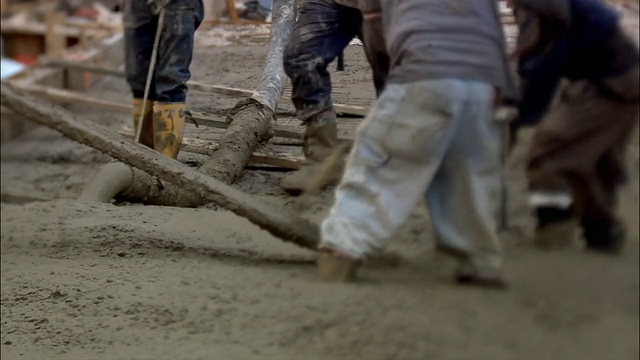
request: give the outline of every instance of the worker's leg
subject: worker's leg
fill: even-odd
[[[272,10],[272,0],[259,0],[258,5],[258,10],[261,14],[265,16],[265,18],[268,17]]]
[[[331,81],[327,67],[344,49],[353,38],[361,31],[361,15],[358,10],[336,4],[334,0],[306,0],[302,5],[291,39],[284,52],[284,68],[292,83],[292,100],[297,112],[297,116],[305,125],[304,145],[306,159],[299,170],[285,177],[281,184],[284,190],[292,194],[299,194],[314,174],[319,163],[335,150],[337,145],[336,115],[333,109],[331,97]]]
[[[374,85],[376,90],[376,95],[380,96],[384,87],[390,66],[390,60],[387,52],[382,29],[381,9],[379,1],[367,1],[362,3],[363,21],[362,34],[364,49],[369,63],[372,69]]]
[[[442,160],[442,164],[426,193],[427,202],[439,248],[457,256],[464,266],[463,273],[457,274],[472,280],[485,281],[498,280],[502,260],[501,249],[497,232],[497,221],[500,203],[501,139],[501,124],[494,120],[493,109],[495,92],[490,85],[481,83],[471,83],[469,90],[469,100],[460,116],[451,144]]]
[[[125,73],[126,79],[133,94],[133,120],[134,130],[138,128],[141,114],[144,110],[140,142],[145,145],[153,148],[153,103],[156,98],[155,83],[152,82],[147,103],[143,106],[144,93],[155,33],[157,26],[157,19],[151,12],[146,2],[138,1],[127,1],[124,10]]]
[[[466,82],[457,80],[436,80],[403,85],[388,84],[370,114],[358,129],[354,145],[349,156],[343,177],[336,191],[336,202],[321,227],[322,233],[321,253],[318,266],[321,280],[348,281],[353,277],[358,260],[382,248],[396,233],[422,198],[438,168],[458,125],[459,115],[464,105],[464,97],[468,89]]]
[[[271,12],[272,4],[272,0],[244,0],[245,9],[241,15],[242,16],[250,20],[259,21],[264,21],[268,17]]]
[[[624,177],[624,155],[629,135],[637,123],[638,103],[616,101],[602,94],[596,86],[590,83],[583,82],[571,85],[557,104],[539,126],[531,147],[528,171],[531,193],[530,200],[536,211],[538,219],[537,239],[545,243],[568,236],[567,232],[558,233],[558,229],[563,229],[562,224],[579,219],[582,225],[587,246],[596,250],[618,252],[623,240],[615,213],[616,193]],[[568,189],[564,193],[556,191],[558,184]]]
[[[156,149],[167,156],[175,158],[179,151],[182,138],[185,119],[185,105],[187,93],[187,81],[191,78],[190,67],[194,46],[195,32],[202,20],[204,12],[202,0],[171,1],[166,7],[165,18],[159,45],[155,81],[157,98],[154,108],[154,144]]]

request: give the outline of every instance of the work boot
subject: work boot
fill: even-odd
[[[361,264],[360,260],[344,255],[330,249],[321,249],[317,262],[318,279],[323,282],[352,282],[356,279],[357,271]]]
[[[153,127],[154,131],[154,149],[164,155],[176,159],[179,152],[183,136],[185,120],[185,103],[154,103]]]
[[[459,261],[458,268],[455,275],[456,282],[461,285],[467,285],[491,289],[504,290],[508,288],[509,284],[502,277],[499,271],[494,269],[490,270],[479,271],[473,264],[469,258],[464,259],[460,258]]]
[[[144,114],[142,128],[140,136],[139,143],[152,148],[154,147],[153,122],[153,114],[154,102],[151,100],[147,100],[146,106],[144,110]],[[133,98],[133,112],[134,134],[137,133],[140,119],[140,115],[142,111],[143,103],[143,99],[137,98]]]
[[[288,193],[295,196],[299,195],[307,189],[310,184],[320,180],[321,183],[317,184],[318,190],[338,180],[341,166],[331,166],[324,170],[334,172],[331,174],[319,174],[318,172],[322,167],[322,163],[340,151],[337,140],[337,128],[334,111],[330,110],[316,116],[316,117],[305,121],[306,128],[303,138],[303,150],[305,155],[305,159],[298,170],[284,177],[281,183],[281,187]]]
[[[622,250],[626,236],[626,228],[621,224],[617,223],[610,226],[598,226],[594,223],[585,226],[584,236],[586,243],[586,248],[589,250],[612,255],[618,255]]]

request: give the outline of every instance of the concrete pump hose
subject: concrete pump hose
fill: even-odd
[[[120,162],[113,161],[100,168],[89,182],[78,199],[83,202],[92,202],[109,203],[117,195],[128,189],[132,186],[134,178],[133,172],[130,166]]]

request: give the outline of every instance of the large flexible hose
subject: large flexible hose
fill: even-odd
[[[112,161],[99,169],[88,183],[77,200],[84,202],[93,202],[108,203],[117,195],[127,190],[132,186],[134,177],[132,168],[125,164],[117,161]]]

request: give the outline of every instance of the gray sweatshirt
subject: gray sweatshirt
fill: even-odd
[[[493,84],[505,98],[517,100],[519,96],[507,58],[505,41],[496,0],[381,0],[383,26],[385,39],[391,62],[391,68],[388,83],[404,83],[432,79],[450,78],[472,80]]]

